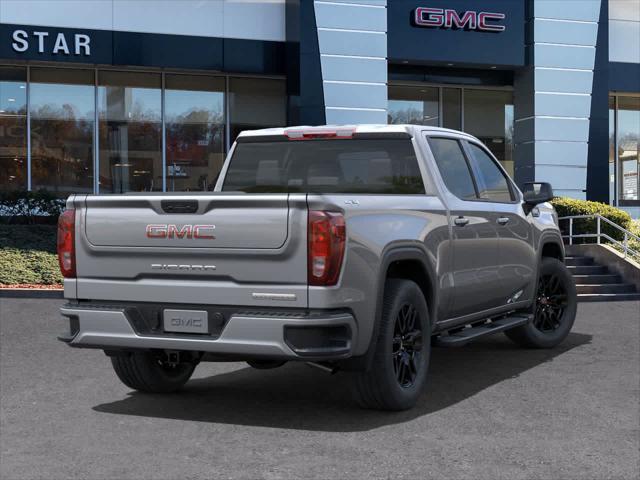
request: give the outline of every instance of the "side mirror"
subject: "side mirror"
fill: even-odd
[[[545,182],[530,182],[524,184],[523,194],[524,202],[530,206],[533,206],[550,201],[554,198],[553,190],[550,184]]]

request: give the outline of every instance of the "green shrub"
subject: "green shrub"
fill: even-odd
[[[0,251],[0,284],[10,285],[15,284],[40,284],[49,285],[62,283],[62,277],[59,270],[57,256],[48,252],[33,250],[24,250],[9,248],[2,248]]]
[[[0,221],[3,223],[23,223],[30,224],[39,223],[46,219],[53,224],[65,207],[65,201],[57,197],[49,191],[43,190],[36,191],[6,191],[0,192]]]
[[[44,284],[49,285],[62,283],[62,278],[59,269],[56,251],[56,227],[52,225],[0,225],[0,284]]]
[[[629,229],[632,221],[631,216],[625,211],[603,203],[562,197],[557,197],[551,202],[560,217],[582,215],[593,215],[598,214],[604,217],[625,229]],[[575,219],[573,225],[573,234],[593,234],[597,233],[597,219]],[[604,222],[601,222],[601,231],[611,237],[617,240],[623,240],[624,234],[619,230]],[[569,221],[561,221],[560,226],[563,234],[568,234],[569,228]]]

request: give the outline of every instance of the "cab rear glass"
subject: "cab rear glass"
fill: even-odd
[[[222,191],[239,191],[249,193],[305,193],[424,194],[425,190],[413,145],[409,138],[396,139],[328,139],[297,141],[274,141],[237,143],[222,186]]]

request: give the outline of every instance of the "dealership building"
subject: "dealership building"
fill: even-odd
[[[0,0],[0,190],[46,189],[62,196],[72,193],[143,191],[199,191],[211,189],[231,144],[239,131],[273,126],[370,123],[414,123],[464,130],[483,141],[517,182],[551,181],[557,194],[608,202],[640,216],[640,0],[353,0]]]

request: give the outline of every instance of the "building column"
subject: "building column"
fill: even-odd
[[[287,0],[287,55],[290,103],[290,124],[327,124],[387,123],[387,0],[330,0]]]
[[[514,82],[515,90],[515,129],[516,181],[520,184],[526,181],[549,181],[558,195],[585,199],[586,195],[592,97],[598,28],[602,0],[531,0],[529,4],[527,42],[528,67],[517,74]]]

